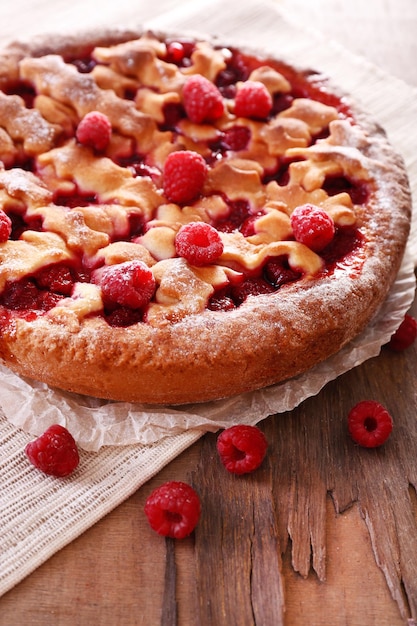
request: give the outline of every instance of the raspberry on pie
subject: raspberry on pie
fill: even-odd
[[[182,404],[226,397],[285,381],[333,355],[365,328],[384,300],[400,266],[410,227],[411,199],[404,163],[373,119],[319,73],[298,69],[282,61],[219,41],[117,31],[12,44],[0,53],[0,360],[17,373],[69,391],[112,399],[157,404]]]

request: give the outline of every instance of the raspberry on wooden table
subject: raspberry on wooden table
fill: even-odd
[[[417,337],[417,320],[407,313],[402,322],[397,330],[392,336],[387,345],[387,347],[393,351],[398,352],[403,351],[413,344]]]
[[[145,513],[152,529],[161,535],[177,539],[181,539],[189,535],[195,528],[199,520],[201,509],[200,500],[196,491],[189,484],[179,481],[169,481],[154,490],[147,499],[145,505]]]
[[[203,157],[199,154],[193,151],[184,150],[170,153],[165,162],[163,170],[163,186],[164,192],[168,199],[173,202],[179,204],[183,204],[188,203],[196,199],[202,191],[207,175],[207,165]]]
[[[220,257],[224,248],[223,243],[217,230],[208,224],[203,222],[190,222],[180,228],[175,239],[175,246],[177,254],[185,259],[192,265],[200,266],[210,264]]]
[[[239,87],[235,99],[235,105],[234,112],[237,117],[243,117],[261,119],[266,119],[272,110],[273,102],[271,94],[263,83],[256,81],[247,81]]]
[[[111,123],[106,115],[98,111],[93,111],[86,114],[80,122],[76,130],[76,139],[83,145],[88,146],[99,152],[104,151],[107,147],[111,139],[112,129]]]
[[[247,425],[235,425],[224,430],[217,438],[217,449],[221,460],[226,469],[230,472],[239,475],[252,472],[260,466],[266,454],[268,444],[264,434],[260,429],[255,426]]]
[[[312,204],[305,204],[295,208],[291,216],[291,225],[296,241],[305,245],[315,252],[319,252],[325,248],[333,239],[335,232],[335,228],[333,220],[329,214],[319,207]]]
[[[380,446],[386,441],[392,432],[393,424],[392,417],[384,406],[375,401],[366,400],[358,403],[351,409],[348,415],[348,430],[353,440],[358,444],[364,447],[371,448]]]
[[[224,112],[224,107],[223,98],[218,88],[210,81],[202,75],[197,74],[188,78],[183,87],[182,91],[184,108],[188,118],[194,123],[211,122],[221,117]]]
[[[57,424],[51,426],[40,436],[35,440],[27,444],[25,451],[28,458],[33,465],[46,474],[58,477],[63,477],[67,476],[75,470],[79,463],[79,454],[75,440],[66,428]]]

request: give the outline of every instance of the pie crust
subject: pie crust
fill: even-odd
[[[157,404],[184,404],[228,397],[290,379],[339,351],[368,325],[386,296],[400,267],[410,227],[411,201],[405,166],[377,123],[319,73],[299,69],[259,51],[239,50],[220,41],[138,31],[112,30],[62,38],[49,37],[11,45],[0,54],[0,208],[14,220],[14,231],[9,240],[0,244],[0,353],[2,362],[18,374],[69,391],[108,399]],[[100,287],[88,275],[98,267],[126,262],[138,258],[150,268],[156,281],[155,295],[136,321],[124,326],[110,324]],[[203,191],[194,201],[181,207],[163,196],[162,167],[170,151],[185,150],[197,151],[207,160],[208,172]],[[220,72],[223,77],[224,115],[215,121],[194,123],[181,113],[170,126],[167,122],[168,111],[181,111],[183,86],[188,77],[198,73],[217,83]],[[77,267],[78,274],[71,291],[54,297],[53,306],[10,305],[10,285],[32,281],[43,268],[55,265]],[[196,221],[208,222],[218,228],[225,248],[219,260],[197,268],[175,253],[174,238],[181,225]],[[316,252],[294,240],[289,218],[294,208],[307,202],[321,207],[333,218],[338,234],[330,251]],[[248,278],[264,276],[268,261],[284,258],[297,277],[268,293],[251,295],[228,310],[211,310],[210,299]],[[235,117],[233,95],[246,79],[262,82],[273,96],[275,108],[267,120]],[[74,130],[86,112],[98,110],[106,114],[113,125],[112,139],[104,154],[78,143]],[[238,149],[218,148],[228,128],[245,127],[249,141]],[[252,229],[225,227],[232,214],[243,206],[249,214]],[[184,57],[178,60],[175,46],[171,42],[181,42]]]

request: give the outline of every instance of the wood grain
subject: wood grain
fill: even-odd
[[[210,616],[203,624],[227,624],[233,614],[232,607],[238,604],[245,618],[242,624],[283,623],[285,604],[278,578],[284,587],[287,572],[282,576],[281,556],[302,579],[315,578],[326,590],[329,523],[332,517],[354,511],[358,514],[355,533],[367,531],[367,552],[373,556],[398,607],[392,610],[389,624],[399,623],[399,612],[403,620],[417,615],[417,521],[415,504],[417,443],[417,426],[414,407],[410,406],[408,393],[414,373],[411,365],[417,354],[415,346],[406,355],[397,355],[386,350],[378,357],[329,384],[324,393],[305,402],[292,412],[267,420],[261,425],[270,443],[268,462],[259,473],[244,479],[222,475],[216,457],[214,436],[207,436],[201,446],[200,466],[194,479],[208,513],[196,532],[196,558],[205,570],[198,571],[200,608],[210,606]],[[382,402],[395,417],[395,429],[388,445],[376,450],[366,450],[354,444],[347,435],[346,407],[370,397]],[[254,607],[242,601],[256,598],[254,567],[258,559],[263,561],[264,572],[276,572],[260,590],[269,610],[275,608],[274,620],[269,622],[253,619]],[[370,610],[381,620],[387,620],[386,608],[381,602],[381,593],[369,598]],[[352,614],[355,594],[349,594],[344,615]],[[289,624],[304,624],[302,616],[293,615]],[[241,569],[231,570],[229,560],[236,565],[240,557]],[[213,609],[209,598],[222,599]],[[386,384],[390,377],[396,390]],[[363,597],[358,585],[358,596]],[[350,592],[353,580],[349,578]],[[259,544],[254,537],[262,538]]]
[[[326,386],[317,397],[309,399],[289,414],[269,418],[260,425],[269,440],[269,453],[261,470],[247,477],[236,478],[226,473],[217,459],[214,435],[208,435],[177,458],[129,499],[0,599],[0,626],[28,623],[32,626],[137,626],[187,626],[205,625],[271,626],[378,625],[400,626],[417,619],[417,475],[416,369],[417,345],[400,355],[385,352]],[[326,35],[417,87],[417,37],[417,3],[413,0],[350,0],[274,0],[305,27],[319,27]],[[133,7],[130,0],[109,3],[92,0],[54,0],[15,0],[0,6],[0,31],[4,39],[58,28],[129,19],[140,21],[182,3],[176,0],[162,0],[157,7],[140,0]],[[204,513],[194,535],[181,542],[165,541],[151,531],[142,512],[146,497],[156,486],[170,479],[191,481],[200,492]],[[380,450],[368,451],[356,447],[346,435],[346,414],[353,402],[369,397],[383,402],[395,417],[395,429],[389,444]],[[417,303],[411,310],[417,316]]]

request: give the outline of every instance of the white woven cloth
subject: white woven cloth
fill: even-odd
[[[293,383],[221,403],[191,407],[186,411],[174,412],[162,407],[154,410],[130,405],[97,403],[85,404],[69,394],[57,395],[43,386],[31,385],[4,371],[0,372],[0,397],[5,415],[0,415],[0,516],[2,532],[0,547],[0,596],[132,494],[163,467],[200,437],[204,431],[227,425],[227,417],[239,415],[241,421],[255,423],[267,416],[296,406],[304,397],[318,392],[326,382],[341,372],[332,360]],[[409,171],[413,194],[417,198],[417,164],[414,140],[409,131],[417,121],[417,91],[342,49],[336,43],[322,40],[317,34],[301,32],[268,3],[240,0],[238,15],[235,3],[211,0],[187,5],[147,24],[151,27],[170,30],[203,31],[255,47],[265,47],[279,56],[284,51],[285,58],[303,66],[308,64],[332,76],[335,82],[352,93],[385,127],[392,142],[403,155]],[[51,421],[65,423],[76,435],[82,447],[80,465],[73,476],[65,479],[46,477],[28,464],[23,449],[35,430],[33,417],[39,414],[45,419],[45,407]],[[414,291],[414,265],[417,247],[413,233],[407,257],[397,282],[381,314],[365,340],[361,338],[346,350],[343,359],[345,370],[376,354],[412,302]],[[98,436],[91,438],[89,428]]]

